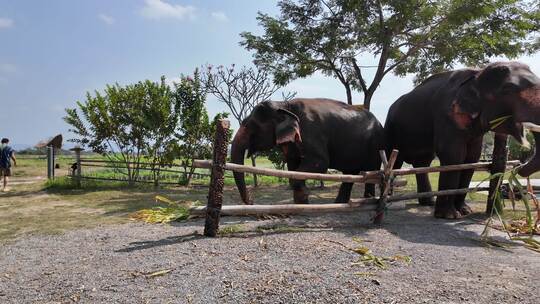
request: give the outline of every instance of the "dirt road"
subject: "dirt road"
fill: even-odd
[[[403,210],[390,212],[383,227],[372,227],[367,214],[335,215],[258,220],[254,219],[224,218],[224,225],[230,232],[248,230],[253,232],[232,233],[213,239],[201,237],[203,223],[200,219],[173,225],[124,224],[72,231],[61,235],[24,237],[0,248],[0,303],[315,303],[537,303],[540,296],[538,281],[540,270],[540,254],[516,245],[506,249],[485,247],[477,240],[483,226],[473,219],[446,221],[432,218],[430,208],[411,205]],[[364,245],[379,257],[409,256],[411,260],[386,261],[387,270],[358,263],[360,255],[348,249]],[[352,238],[361,238],[360,244]],[[502,239],[503,234],[493,231]]]

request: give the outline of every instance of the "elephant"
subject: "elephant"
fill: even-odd
[[[512,136],[525,145],[524,127],[533,130],[537,152],[540,144],[540,80],[527,65],[517,62],[494,62],[480,69],[468,68],[436,74],[429,77],[410,92],[402,96],[390,106],[385,123],[387,150],[398,149],[400,153],[394,168],[400,168],[404,161],[416,167],[424,167],[430,165],[435,156],[439,158],[441,165],[448,165],[477,162],[480,158],[483,135],[489,131]],[[435,205],[434,216],[438,218],[454,219],[462,217],[472,212],[465,202],[465,194],[449,196],[440,196],[436,198],[419,199],[419,203],[425,205]],[[441,172],[439,178],[439,190],[468,188],[474,169],[450,172]],[[540,153],[536,153],[530,160],[519,169],[518,173],[523,176],[528,176],[540,169]],[[416,174],[418,192],[427,192],[432,190],[427,174]]]
[[[357,174],[361,171],[378,170],[382,164],[378,151],[384,149],[384,130],[381,124],[372,113],[357,106],[352,106],[336,100],[318,98],[314,99],[298,98],[286,102],[266,101],[257,104],[248,117],[243,120],[232,142],[231,151],[232,163],[243,164],[246,149],[249,157],[257,152],[269,150],[276,146],[280,148],[286,161],[288,170],[305,172],[324,173],[330,168],[336,169],[346,174]],[[308,203],[308,191],[303,180],[290,180],[295,203]],[[245,183],[244,173],[234,171],[234,178],[244,204],[253,204]],[[335,202],[345,203],[349,201],[353,183],[341,183]],[[367,183],[364,192],[366,197],[375,195],[375,186]]]

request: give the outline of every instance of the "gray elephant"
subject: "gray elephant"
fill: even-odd
[[[483,135],[490,130],[499,133],[511,135],[520,141],[524,141],[523,128],[533,129],[537,152],[540,144],[540,80],[526,65],[516,62],[500,62],[488,65],[482,69],[465,69],[441,73],[431,76],[410,92],[402,96],[390,107],[385,125],[387,150],[399,149],[400,153],[395,167],[399,169],[404,161],[416,167],[429,166],[436,155],[439,159],[442,165],[448,165],[477,162],[480,158]],[[444,218],[459,218],[472,212],[465,202],[465,195],[438,196],[435,203],[432,199],[421,199],[420,204],[435,204],[435,217]],[[439,179],[439,190],[468,188],[474,170],[452,172],[441,172]],[[518,172],[523,176],[528,176],[540,169],[540,153],[536,153]],[[418,192],[429,192],[431,188],[427,174],[417,174]]]
[[[325,99],[307,99],[300,98],[285,102],[268,101],[258,104],[251,113],[242,123],[232,142],[231,155],[232,163],[243,164],[246,150],[249,156],[259,151],[265,151],[277,146],[282,150],[289,170],[308,172],[324,173],[330,168],[336,169],[346,174],[357,174],[361,171],[379,170],[381,162],[378,151],[384,148],[384,130],[373,114],[356,106],[352,106],[335,100]],[[308,192],[304,181],[296,180],[291,180],[295,203],[308,203]],[[245,182],[244,173],[235,172],[234,177],[243,202],[247,204],[252,204]],[[335,202],[349,202],[352,183],[342,183]],[[367,184],[365,192],[365,196],[374,196],[375,192],[374,185]]]

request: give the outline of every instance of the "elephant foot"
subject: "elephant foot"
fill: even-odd
[[[463,216],[466,216],[474,212],[472,210],[466,203],[463,203],[459,205],[461,206],[456,206],[456,210],[460,212],[459,213]]]
[[[434,216],[437,218],[448,219],[457,219],[462,218],[462,214],[459,211],[452,207],[453,208],[445,208],[447,209],[440,208],[436,208],[434,214]]]
[[[334,203],[348,203],[350,201],[350,197],[340,196],[338,195],[334,201]]]
[[[308,194],[306,191],[300,190],[295,190],[293,193],[294,203],[297,204],[307,204],[309,203],[308,198]]]
[[[418,199],[419,205],[424,206],[434,206],[435,204],[435,199],[432,197],[428,198],[420,198]]]

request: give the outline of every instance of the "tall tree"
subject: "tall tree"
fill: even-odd
[[[221,113],[217,114],[213,121],[210,121],[205,105],[206,99],[206,90],[204,84],[201,80],[201,73],[196,69],[193,76],[182,76],[180,82],[174,84],[176,98],[181,106],[181,115],[180,136],[181,144],[178,148],[178,155],[182,161],[182,165],[186,174],[186,184],[190,184],[195,169],[192,165],[194,159],[204,159],[211,158],[212,154],[212,144],[215,133],[215,124],[217,119],[226,118],[227,114]]]
[[[262,101],[269,100],[273,94],[281,88],[281,86],[273,83],[270,73],[266,71],[252,67],[243,66],[238,70],[233,63],[230,67],[219,66],[216,68],[210,65],[206,66],[205,71],[202,76],[207,92],[215,96],[221,102],[227,105],[231,113],[240,125],[258,103]],[[294,97],[295,93],[282,93],[283,99],[290,99]],[[256,157],[254,154],[251,158],[252,165],[256,166]],[[254,174],[254,183],[257,187],[257,175]]]
[[[72,141],[88,147],[112,160],[122,162],[119,172],[126,174],[128,180],[131,184],[139,178],[139,170],[142,164],[141,160],[149,158],[153,168],[155,164],[161,164],[169,156],[177,140],[177,128],[180,118],[180,105],[162,76],[161,82],[153,82],[148,80],[124,86],[118,84],[106,86],[104,93],[96,91],[94,95],[87,93],[86,101],[77,103],[77,108],[67,108],[64,119],[71,127],[70,131],[78,136]],[[154,178],[159,178],[159,174]]]
[[[300,77],[305,77],[317,72],[336,77],[345,87],[348,103],[352,105],[352,90],[360,90],[364,96],[364,107],[369,109],[372,97],[384,77],[390,72],[400,75],[416,73],[418,82],[430,74],[448,69],[459,63],[475,66],[488,61],[493,56],[503,56],[514,58],[525,53],[531,53],[540,48],[538,33],[540,26],[540,6],[537,1],[523,0],[443,0],[439,1],[419,0],[302,0],[298,1],[282,0],[278,3],[281,13],[278,18],[260,12],[257,18],[264,31],[262,35],[245,32],[241,33],[243,46],[254,51],[254,62],[260,67],[273,73],[277,83],[282,85]],[[375,72],[371,79],[366,78],[366,68],[374,68]],[[377,64],[370,67],[371,57],[376,57]]]

